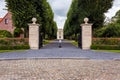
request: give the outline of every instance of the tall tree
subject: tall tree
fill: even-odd
[[[36,12],[36,10],[35,10],[33,5],[29,3],[29,0],[6,0],[8,9],[12,14],[12,17],[14,26],[16,26],[16,28],[24,28],[26,33],[26,36],[28,36],[28,23],[30,23],[33,16],[33,15],[37,15]]]
[[[115,15],[116,16],[112,17],[112,21],[116,22],[116,23],[120,24],[120,10],[118,10]]]
[[[103,24],[105,17],[104,13],[107,12],[108,9],[111,8],[112,4],[113,4],[113,0],[103,0],[105,1],[101,0],[72,0],[72,4],[70,8],[68,13],[66,22],[64,27],[64,31],[65,35],[66,35],[70,34],[68,35],[78,34],[80,31],[80,26],[79,26],[82,22],[83,24],[83,20],[86,16],[87,17],[89,18],[91,23],[93,23],[93,27],[94,29],[99,28],[103,26]],[[69,30],[71,31],[66,31]]]
[[[32,22],[31,21],[32,17],[36,17],[38,21],[36,21],[40,24],[42,24],[41,28],[40,26],[41,30],[41,33],[43,33],[43,35],[51,35],[54,33],[50,30],[55,29],[52,27],[58,27],[52,22],[54,22],[53,17],[54,19],[54,15],[50,6],[48,2],[46,1],[48,0],[6,0],[8,9],[12,14],[13,18],[12,17],[15,26],[18,28],[23,28],[25,29],[25,33],[29,34],[28,33],[28,23]]]

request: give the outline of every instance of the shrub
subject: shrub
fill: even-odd
[[[120,45],[120,38],[93,38],[92,40],[92,44],[95,45]]]
[[[118,45],[93,45],[92,44],[91,49],[100,50],[120,50],[120,46]]]
[[[120,25],[118,24],[109,24],[105,30],[102,35],[104,37],[120,37]]]
[[[98,49],[107,50],[119,50],[120,48],[120,38],[93,38],[91,49],[97,49],[100,50]]]
[[[16,49],[14,50],[21,49],[29,49],[28,40],[29,39],[24,38],[26,39],[13,38],[3,38],[1,39],[0,40],[0,50],[12,50]]]
[[[23,38],[1,38],[0,41],[0,45],[19,45],[17,44],[22,45],[27,45],[28,43],[28,39],[26,38],[21,39]]]
[[[103,37],[103,34],[107,27],[102,27],[102,28],[94,30],[93,33],[94,37]]]
[[[30,49],[29,45],[20,45],[12,46],[8,45],[10,46],[0,46],[0,50],[17,50],[26,49]]]
[[[101,28],[94,31],[93,35],[96,37],[120,37],[120,24],[116,23],[117,24],[113,23],[111,23]]]
[[[8,31],[4,30],[0,30],[0,38],[9,38],[13,37],[11,33]]]
[[[19,37],[21,33],[23,33],[22,29],[20,28],[16,28],[14,31],[14,37]]]

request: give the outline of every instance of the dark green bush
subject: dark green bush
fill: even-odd
[[[11,33],[8,31],[4,30],[0,30],[0,38],[9,38],[13,37]]]
[[[120,24],[109,24],[105,30],[102,35],[104,37],[120,37]]]
[[[0,50],[12,50],[25,49],[29,49],[28,40],[29,39],[25,39],[13,38],[3,38],[5,39],[1,39],[0,42]]]
[[[22,29],[20,28],[16,28],[14,31],[14,37],[19,37],[21,33],[23,33]]]
[[[0,39],[0,45],[28,45],[28,40],[24,39],[14,38],[3,38],[5,39]]]
[[[100,50],[120,50],[120,46],[118,45],[93,45],[92,44],[91,49]]]
[[[99,50],[103,49],[101,50],[120,50],[120,38],[93,38],[92,40],[92,44],[91,49],[95,49]]]
[[[94,37],[103,37],[103,34],[107,27],[103,26],[105,27],[103,27],[99,29],[94,30],[93,33]]]

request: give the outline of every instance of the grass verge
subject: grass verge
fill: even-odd
[[[43,43],[45,45],[50,43],[52,41],[48,40],[44,40]]]
[[[120,50],[96,50],[94,51],[105,52],[109,52],[120,53]]]
[[[75,45],[74,46],[78,47],[78,42],[74,41],[71,41],[71,44]]]
[[[0,53],[11,52],[21,52],[26,50],[0,50]]]

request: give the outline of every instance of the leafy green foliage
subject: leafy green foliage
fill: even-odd
[[[104,13],[107,12],[108,9],[111,8],[113,0],[103,0],[105,1],[101,0],[72,0],[72,4],[67,15],[67,19],[64,26],[64,32],[65,36],[70,36],[74,34],[75,34],[75,38],[77,34],[80,34],[80,24],[84,23],[83,22],[83,19],[86,17],[88,17],[90,21],[88,22],[93,23],[93,29],[99,28],[103,26],[103,23],[105,18]]]
[[[21,50],[26,49],[30,49],[29,45],[17,45],[15,46],[0,46],[0,50]]]
[[[93,38],[92,43],[94,45],[120,45],[120,39],[118,38]]]
[[[0,50],[14,50],[25,49],[29,49],[29,47],[28,40],[23,39],[9,38],[4,38],[6,39],[1,39],[0,42]]]
[[[43,33],[44,39],[46,34],[47,35],[51,37],[55,37],[57,36],[52,34],[56,34],[57,29],[57,25],[55,25],[55,23],[53,19],[54,17],[54,15],[50,6],[48,2],[46,1],[48,0],[6,0],[8,9],[11,13],[12,11],[12,17],[14,24],[17,28],[24,28],[26,34],[25,35],[27,38],[28,36],[29,27],[28,29],[28,23],[31,23],[31,19],[34,17],[38,18],[37,19],[37,23],[42,24],[40,27],[40,31],[42,35]]]
[[[113,45],[115,46],[111,45],[113,46],[109,45],[93,45],[92,44],[91,49],[100,50],[120,50],[120,46],[118,45]]]
[[[120,48],[120,39],[118,38],[93,38],[91,49],[104,50],[119,50]]]
[[[14,37],[19,37],[21,33],[22,33],[24,32],[20,29],[22,28],[16,28],[14,31]]]
[[[118,24],[109,24],[105,30],[104,31],[102,35],[104,37],[120,37],[120,25]]]
[[[111,23],[107,25],[106,26],[99,29],[94,32],[95,37],[120,37],[120,24],[116,23]]]
[[[0,30],[0,38],[9,38],[13,37],[11,33],[5,30]]]

